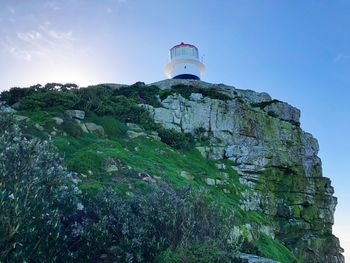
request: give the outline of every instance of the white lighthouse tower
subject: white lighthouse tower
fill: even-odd
[[[180,44],[176,45],[170,49],[170,61],[165,67],[164,71],[165,75],[169,78],[178,79],[192,79],[199,80],[204,73],[205,67],[203,63],[199,59],[199,54],[198,49],[195,45],[188,44],[181,42]]]

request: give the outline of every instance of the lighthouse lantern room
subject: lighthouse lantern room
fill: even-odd
[[[205,67],[203,63],[199,59],[199,55],[198,48],[193,45],[189,44],[183,43],[178,44],[171,48],[169,53],[170,57],[170,62],[166,65],[164,70],[165,74],[168,78],[179,79],[192,79],[199,80],[204,73]]]

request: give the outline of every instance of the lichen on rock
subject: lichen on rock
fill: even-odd
[[[259,93],[249,90],[241,90],[221,84],[212,84],[200,81],[187,80],[167,80],[152,84],[164,90],[178,84],[189,85],[208,89],[213,88],[231,98],[225,101],[195,94],[188,99],[176,93],[171,94],[161,101],[161,107],[147,107],[155,122],[166,128],[173,128],[178,131],[187,132],[194,134],[200,128],[209,135],[209,143],[196,147],[204,157],[217,160],[230,159],[233,164],[233,168],[240,174],[240,181],[248,187],[254,195],[247,193],[243,195],[242,204],[243,209],[262,212],[270,217],[274,226],[273,232],[277,239],[286,245],[303,262],[326,262],[339,263],[344,262],[339,241],[332,233],[333,217],[337,201],[333,194],[333,189],[328,178],[322,176],[321,159],[317,156],[319,148],[317,140],[311,135],[300,128],[300,110],[284,102],[273,100],[267,93]],[[210,185],[215,185],[215,179],[207,178],[206,182]]]

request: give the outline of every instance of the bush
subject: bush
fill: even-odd
[[[224,263],[228,263],[233,261],[233,255],[229,255],[228,253],[224,252],[217,246],[215,242],[211,241],[212,242],[206,242],[202,244],[192,245],[183,245],[178,247],[174,249],[168,249],[163,252],[156,258],[155,262],[158,263]]]
[[[55,154],[51,145],[47,142],[34,139],[28,140],[21,135],[16,125],[7,123],[13,123],[11,116],[0,115],[0,127],[5,127],[0,136],[0,262],[42,262],[69,261],[70,256],[69,249],[66,242],[71,234],[72,229],[68,223],[79,211],[79,192],[70,173],[66,172],[62,165],[62,160]]]
[[[20,100],[20,110],[27,110],[31,111],[36,110],[60,110],[69,109],[73,107],[77,102],[78,98],[74,94],[70,92],[58,91],[54,90],[52,91],[42,92],[33,94],[25,97]]]
[[[193,148],[194,144],[194,137],[189,133],[184,133],[178,132],[174,129],[167,129],[161,128],[159,129],[158,130],[158,134],[161,139],[161,141],[167,144],[172,147],[176,148],[176,149],[185,151],[190,149]]]
[[[115,260],[119,262],[151,262],[165,250],[171,247],[175,248],[175,252],[184,251],[183,247],[190,249],[195,254],[209,255],[216,257],[233,250],[227,242],[232,224],[232,215],[225,211],[216,204],[209,204],[206,199],[207,193],[203,192],[198,193],[189,188],[175,191],[164,183],[144,193],[137,193],[129,199],[122,198],[110,190],[105,190],[91,200],[87,209],[87,214],[91,217],[84,221],[85,230],[81,232],[80,240],[86,240],[79,245],[80,257],[85,258],[87,253],[97,255],[104,253],[111,261]],[[208,244],[215,239],[215,250],[208,250],[200,244]]]
[[[193,86],[191,85],[180,84],[172,86],[170,90],[166,90],[161,93],[160,98],[163,100],[170,95],[176,93],[187,99],[189,99],[191,94],[194,93],[201,93],[204,97],[208,97],[212,99],[216,99],[225,101],[230,100],[230,97],[220,92],[214,88],[202,88]]]
[[[113,90],[108,87],[101,85],[97,86],[94,86],[83,89],[74,90],[74,93],[78,96],[79,100],[75,107],[83,110],[87,112],[92,112],[100,116],[106,115],[110,115],[114,116],[123,123],[130,122],[139,124],[148,130],[153,129],[156,127],[148,112],[145,108],[139,106],[138,103],[144,102],[148,103],[150,99],[156,91],[154,88],[150,88],[151,94],[136,86],[135,91],[129,87],[122,88],[118,90]]]
[[[157,97],[160,91],[158,87],[156,86],[147,86],[143,83],[142,82],[138,82],[130,86],[127,86],[116,89],[113,92],[114,95],[118,96],[122,95],[130,99],[131,98],[140,104],[147,104],[151,105],[155,107],[160,107],[160,103],[158,97]]]
[[[112,97],[112,90],[109,88],[102,85],[96,86],[90,86],[86,88],[75,89],[71,91],[79,98],[74,108],[83,110],[87,112],[93,112],[99,115],[113,115],[116,104]]]
[[[32,95],[33,94],[39,91],[41,91],[41,85],[39,84],[27,88],[23,88],[17,87],[12,88],[8,91],[3,91],[0,96],[2,101],[3,100],[6,101],[8,105],[12,105],[21,100],[21,98]]]
[[[17,87],[12,88],[8,91],[3,91],[0,95],[0,99],[6,101],[8,105],[12,105],[21,100],[22,98],[30,96],[34,94],[43,93],[45,93],[51,91],[66,91],[70,89],[76,89],[78,86],[75,84],[69,83],[62,85],[64,84],[56,83],[48,83],[43,87],[39,84],[31,86],[27,88],[23,88]]]

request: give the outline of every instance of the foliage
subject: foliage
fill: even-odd
[[[17,126],[9,123],[13,123],[12,118],[5,115],[0,115],[0,126],[5,128],[2,132],[0,139],[0,262],[55,262],[59,257],[61,261],[69,257],[69,253],[62,253],[62,249],[70,252],[65,245],[71,229],[65,226],[72,216],[77,213],[79,192],[76,187],[71,173],[66,172],[62,165],[62,161],[53,150],[49,143],[35,139],[28,140],[21,135]]]
[[[75,105],[78,99],[73,93],[69,92],[52,90],[45,92],[34,93],[31,95],[24,97],[20,100],[20,110],[27,110],[31,111],[36,110],[58,110],[69,109]]]
[[[122,95],[128,98],[132,98],[133,99],[138,103],[151,105],[155,107],[160,107],[160,103],[158,97],[159,91],[160,91],[158,87],[156,86],[147,86],[143,83],[142,82],[138,82],[130,86],[127,86],[116,89],[113,92],[114,95],[118,96]]]
[[[8,105],[12,105],[20,101],[22,98],[30,96],[34,94],[41,93],[45,93],[51,91],[65,91],[78,88],[79,87],[75,84],[71,83],[64,84],[56,83],[48,83],[43,87],[39,84],[31,86],[26,88],[22,88],[16,87],[12,88],[8,91],[3,91],[0,95],[0,99],[6,101]]]
[[[73,90],[74,94],[79,98],[75,106],[75,108],[89,112],[94,112],[99,115],[110,115],[114,113],[114,109],[116,105],[114,98],[112,98],[112,89],[102,85],[95,86],[90,86],[86,88],[82,88]]]
[[[203,243],[215,240],[218,251],[232,251],[232,245],[227,242],[234,221],[231,212],[208,200],[206,192],[199,192],[190,188],[174,190],[164,183],[152,186],[145,192],[136,192],[130,197],[120,196],[110,189],[102,189],[99,194],[81,196],[74,173],[67,173],[50,143],[34,139],[28,140],[22,136],[9,116],[1,115],[0,126],[5,129],[0,138],[0,179],[0,261],[9,262],[77,262],[96,261],[103,255],[119,262],[152,262],[161,252],[170,247],[186,246],[195,247]]]
[[[32,95],[33,94],[36,92],[41,92],[41,85],[39,84],[27,88],[23,88],[17,87],[12,88],[8,91],[3,91],[0,96],[1,98],[1,100],[3,100],[7,102],[7,104],[12,105],[20,101],[21,98]]]
[[[220,250],[217,245],[214,241],[210,241],[202,244],[192,245],[182,245],[174,249],[168,249],[163,252],[159,255],[155,261],[157,263],[225,263],[232,262],[232,256]]]
[[[130,87],[121,88],[118,90],[113,90],[107,86],[101,85],[93,86],[87,88],[75,90],[75,92],[79,99],[75,107],[83,110],[87,112],[92,112],[100,116],[108,115],[112,115],[122,122],[130,122],[139,124],[147,129],[153,129],[155,126],[153,121],[149,115],[148,111],[137,104],[143,101],[148,101],[152,97],[156,90],[154,88],[150,88],[151,93],[144,92],[141,88],[136,88],[134,93]],[[152,100],[155,101],[155,97]]]
[[[170,146],[175,148],[179,150],[187,150],[191,149],[194,145],[194,137],[189,133],[184,133],[178,132],[174,129],[167,129],[162,128],[158,129],[158,134],[161,139],[161,141],[169,145]]]
[[[117,138],[124,137],[126,133],[128,127],[114,116],[97,116],[97,115],[93,113],[91,113],[84,119],[88,122],[92,122],[97,124],[103,126],[104,129],[107,135],[112,138]]]
[[[165,99],[167,97],[172,94],[176,93],[187,99],[189,99],[191,94],[194,93],[201,93],[204,97],[208,97],[212,99],[216,99],[225,101],[230,100],[230,97],[218,91],[214,88],[204,88],[192,86],[192,85],[179,84],[171,87],[171,89],[163,91],[160,96],[161,100]]]
[[[83,223],[90,226],[80,233],[82,239],[92,241],[82,244],[88,246],[81,251],[91,254],[101,254],[101,247],[109,248],[105,252],[111,260],[122,262],[152,262],[164,250],[171,246],[176,248],[183,246],[195,247],[215,239],[217,251],[226,252],[232,249],[227,243],[232,217],[215,204],[209,205],[205,200],[205,193],[197,193],[189,188],[175,191],[165,184],[162,184],[145,193],[137,193],[129,199],[122,198],[109,190],[103,191],[92,200],[93,207],[87,207],[87,213],[92,217]],[[92,242],[96,235],[100,235],[105,235],[100,239],[103,245]],[[88,256],[83,254],[78,257]]]

